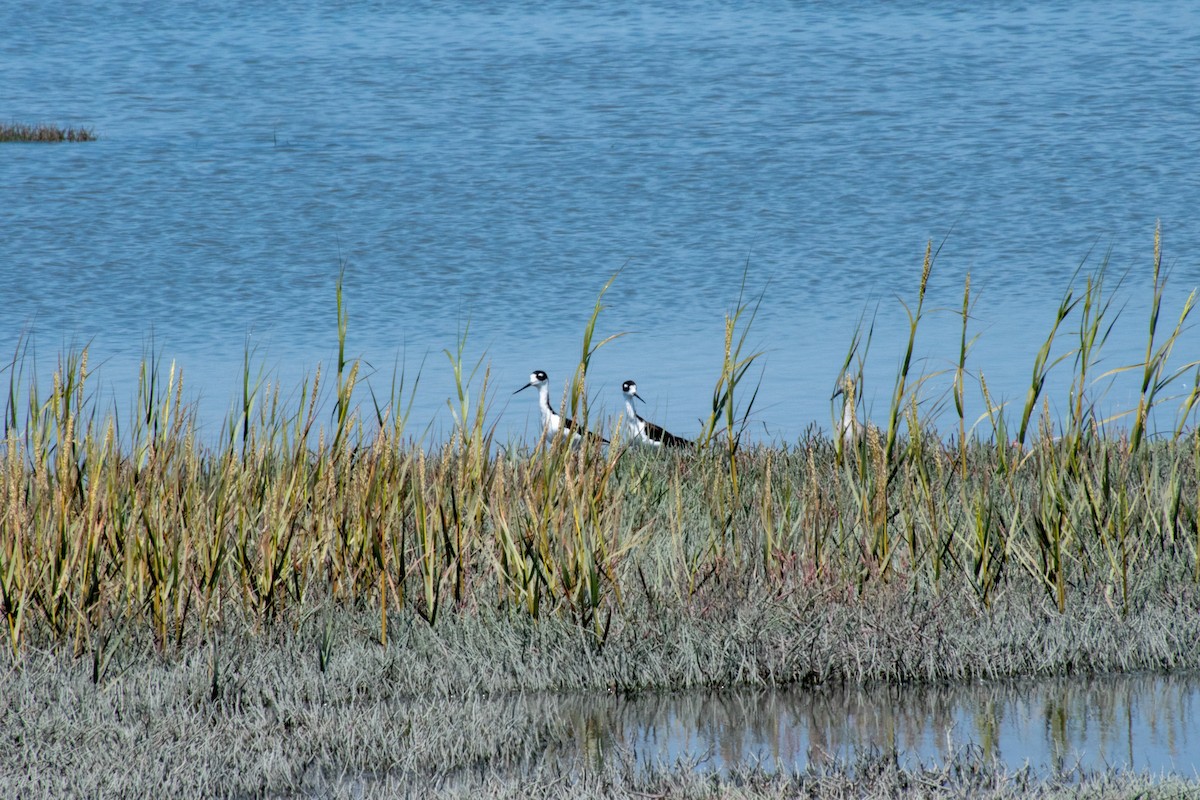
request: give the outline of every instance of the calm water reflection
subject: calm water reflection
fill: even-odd
[[[902,762],[944,762],[969,744],[1012,768],[1028,764],[1040,770],[1061,771],[1078,766],[1196,775],[1200,765],[1200,676],[1144,676],[1041,680],[941,688],[905,688],[693,694],[570,702],[560,711],[572,720],[575,750],[592,760],[626,758],[642,766],[694,761],[717,770],[733,765],[758,763],[771,769],[798,770],[836,760],[850,761],[863,752],[896,753]]]

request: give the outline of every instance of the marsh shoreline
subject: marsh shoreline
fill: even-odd
[[[115,630],[104,651],[75,656],[52,646],[31,648],[3,675],[3,695],[10,700],[0,719],[9,742],[0,775],[21,797],[139,795],[277,797],[368,797],[430,792],[439,796],[645,796],[700,797],[987,796],[1119,797],[1146,791],[1150,797],[1187,797],[1200,788],[1185,777],[1110,773],[1051,775],[991,763],[980,753],[965,751],[953,763],[910,768],[888,753],[864,753],[856,763],[829,764],[792,774],[746,768],[715,776],[701,764],[663,764],[657,771],[635,768],[614,754],[598,763],[573,750],[578,732],[555,709],[571,696],[747,686],[862,684],[996,680],[1008,677],[1200,670],[1200,599],[1189,584],[1123,617],[1115,613],[1101,592],[1081,599],[1065,614],[1021,586],[1006,590],[985,610],[959,596],[915,599],[889,590],[842,598],[812,587],[760,602],[728,586],[700,613],[681,614],[644,607],[625,615],[602,648],[570,621],[530,619],[482,609],[449,617],[434,627],[414,616],[394,625],[388,645],[380,644],[374,612],[328,605],[262,627],[246,619],[164,654],[150,636]]]

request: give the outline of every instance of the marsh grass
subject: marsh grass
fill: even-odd
[[[94,141],[97,137],[94,131],[89,128],[65,127],[45,123],[37,124],[29,124],[13,122],[0,123],[0,142],[23,142],[38,143],[79,142]]]
[[[917,374],[914,357],[936,253],[927,246],[887,415],[887,430],[845,441],[813,433],[794,444],[753,445],[744,436],[756,393],[742,391],[758,356],[746,346],[759,301],[746,301],[745,283],[725,323],[725,350],[709,419],[695,451],[665,453],[560,437],[528,445],[496,442],[487,361],[468,357],[468,327],[446,356],[455,381],[452,435],[435,445],[409,434],[408,412],[420,378],[393,374],[389,389],[362,405],[362,364],[345,353],[349,312],[337,283],[338,358],[330,383],[318,372],[289,395],[265,379],[247,347],[241,397],[216,445],[201,444],[181,370],[151,351],[141,369],[136,408],[127,418],[101,412],[89,387],[88,349],[63,355],[45,393],[21,342],[10,363],[0,485],[0,604],[7,653],[18,665],[29,647],[53,646],[93,657],[101,674],[130,630],[150,630],[160,652],[179,652],[233,625],[264,631],[339,606],[373,611],[376,641],[390,644],[397,626],[412,620],[439,630],[450,620],[498,612],[494,620],[564,621],[580,630],[594,654],[606,651],[614,631],[681,611],[698,620],[733,597],[775,604],[812,589],[853,598],[894,591],[916,599],[965,595],[984,614],[1010,592],[1024,592],[1067,615],[1075,595],[1134,618],[1169,590],[1182,597],[1200,582],[1200,434],[1179,421],[1172,435],[1151,438],[1146,425],[1154,409],[1179,402],[1178,419],[1192,419],[1199,388],[1181,399],[1164,394],[1171,380],[1200,371],[1196,363],[1167,364],[1195,302],[1190,295],[1171,330],[1159,330],[1165,283],[1156,233],[1152,312],[1145,363],[1122,367],[1143,377],[1129,431],[1097,418],[1095,367],[1115,317],[1102,270],[1066,290],[1032,370],[1030,388],[1015,420],[990,398],[982,372],[970,365],[968,278],[949,395],[937,393],[932,373]],[[583,333],[580,360],[565,400],[577,419],[588,421],[587,366],[597,350],[620,334],[597,339],[603,290]],[[1049,371],[1075,368],[1062,426],[1051,417],[1044,391]],[[859,328],[841,373],[859,393],[872,331]],[[958,440],[947,441],[933,428],[936,411],[951,403],[957,416]],[[962,409],[974,375],[987,410],[970,425]],[[1075,324],[1074,345],[1062,352],[1060,330]]]
[[[908,608],[894,598],[868,598],[865,610],[813,594],[794,609],[815,608],[809,619],[755,616],[749,607],[720,609],[700,636],[688,625],[676,627],[670,647],[654,647],[650,625],[614,633],[605,658],[596,658],[579,627],[567,621],[514,619],[491,612],[449,619],[437,629],[412,616],[396,623],[393,646],[382,648],[373,640],[373,611],[338,608],[265,633],[233,628],[175,658],[161,658],[151,637],[136,635],[112,659],[98,686],[88,660],[31,649],[21,669],[1,672],[7,701],[0,709],[7,744],[0,753],[0,784],[19,797],[172,796],[334,797],[451,796],[906,797],[1120,797],[1127,790],[1149,797],[1195,796],[1195,779],[1075,770],[1068,760],[1042,768],[999,765],[976,748],[965,748],[942,764],[912,764],[897,750],[866,751],[807,767],[728,763],[724,772],[705,762],[636,763],[620,751],[634,730],[665,731],[662,719],[613,713],[612,688],[627,676],[665,669],[681,676],[762,668],[828,662],[844,631],[855,630],[861,643],[841,652],[846,666],[910,662],[913,667],[936,659],[928,644],[940,634],[925,605]],[[947,632],[984,645],[1002,638],[1036,664],[1047,653],[1029,654],[1042,641],[1029,635],[1036,616],[1016,602],[1003,607],[1013,618],[975,635],[964,625]],[[1078,634],[1097,628],[1096,621],[1080,614],[1047,640],[1067,651],[1116,651]],[[753,706],[767,731],[791,714],[785,707]],[[1123,648],[1128,630],[1110,634]],[[978,651],[975,662],[989,667],[986,651]]]

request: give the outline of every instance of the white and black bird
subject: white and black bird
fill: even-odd
[[[632,380],[626,380],[622,385],[622,391],[625,397],[627,420],[633,440],[660,447],[664,445],[673,446],[691,446],[692,442],[669,432],[657,425],[646,420],[636,413],[633,402],[635,398],[645,403],[645,399],[638,394],[636,383]]]
[[[547,373],[541,370],[536,370],[531,373],[529,382],[514,392],[514,395],[530,387],[535,387],[538,391],[538,401],[546,436],[553,437],[563,430],[574,440],[585,438],[597,443],[608,444],[608,440],[597,434],[586,430],[570,419],[563,416],[554,410],[550,403],[549,383]]]
[[[842,413],[837,432],[839,440],[844,444],[854,444],[862,439],[867,433],[867,428],[862,421],[857,418],[855,392],[855,384],[848,376],[831,396],[831,400],[841,395],[843,399]]]

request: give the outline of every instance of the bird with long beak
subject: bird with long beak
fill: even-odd
[[[633,402],[634,398],[644,403],[646,402],[638,393],[636,383],[632,380],[626,380],[622,385],[622,391],[625,398],[627,416],[626,421],[629,426],[632,440],[659,447],[664,445],[673,446],[691,446],[692,442],[669,432],[657,425],[646,420],[636,413]]]
[[[554,410],[550,403],[549,383],[547,373],[541,370],[536,370],[531,373],[529,382],[514,392],[514,395],[530,387],[535,387],[538,391],[538,401],[543,423],[545,434],[552,437],[563,431],[571,437],[572,441],[578,441],[585,438],[596,443],[607,444],[608,440],[598,434],[588,431],[571,419],[565,417]]]

